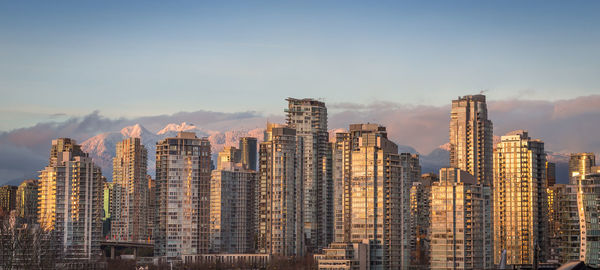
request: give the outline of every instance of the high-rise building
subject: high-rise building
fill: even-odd
[[[156,148],[156,196],[157,208],[154,234],[155,246],[155,254],[170,260],[176,260],[181,259],[181,255],[194,254],[204,254],[208,252],[209,246],[209,209],[211,153],[210,143],[207,138],[199,138],[192,132],[179,132],[177,136],[159,141]]]
[[[258,152],[257,143],[257,138],[251,137],[242,137],[239,141],[239,148],[241,151],[241,163],[246,165],[248,169],[257,171],[257,156]]]
[[[157,204],[156,199],[155,188],[156,184],[150,175],[147,175],[148,190],[146,214],[147,216],[147,233],[149,241],[154,239],[154,231],[156,211]]]
[[[302,209],[303,204],[302,199],[303,145],[302,137],[297,136],[294,129],[280,125],[268,124],[265,134],[265,142],[260,144],[259,159],[258,208],[258,222],[257,236],[259,253],[287,256],[302,256],[305,250],[303,234]]]
[[[113,196],[114,195],[112,191],[113,189],[113,182],[107,182],[105,177],[103,177],[103,199],[102,222],[102,236],[106,239],[110,239],[111,230],[111,217]]]
[[[36,179],[32,179],[30,180],[26,180],[19,185],[16,194],[16,205],[17,215],[25,220],[25,222],[30,223],[37,222],[38,200],[38,184]]]
[[[301,137],[303,141],[303,194],[303,218],[307,250],[316,251],[326,247],[333,239],[333,185],[330,172],[331,164],[329,150],[327,123],[327,109],[324,102],[311,99],[302,99],[288,98],[287,119],[287,125],[296,130],[296,136]]]
[[[8,215],[10,211],[15,210],[16,206],[16,195],[18,187],[10,185],[0,186],[0,209]]]
[[[551,244],[550,247],[551,258],[563,263],[574,261],[582,261],[591,267],[600,268],[600,223],[598,219],[600,215],[600,172],[592,172],[585,175],[583,179],[577,176],[577,184],[557,184],[549,188],[548,198],[549,206],[549,236]]]
[[[483,191],[484,204],[482,208],[484,219],[483,242],[484,240],[484,262],[485,268],[491,268],[493,257],[493,225],[492,205],[493,201],[492,194],[493,172],[493,127],[492,123],[488,118],[486,99],[485,95],[468,95],[452,101],[451,117],[449,135],[450,133],[450,167],[458,168],[468,172],[474,176],[479,184],[484,186]]]
[[[52,141],[49,163],[40,173],[38,195],[39,213],[38,220],[41,228],[47,231],[53,231],[60,240],[54,244],[63,249],[66,259],[91,259],[101,255],[100,244],[102,237],[102,224],[101,220],[103,191],[103,182],[100,167],[96,166],[88,156],[74,140],[67,138],[61,138]]]
[[[357,144],[352,146],[350,176],[350,202],[351,206],[350,239],[352,243],[361,243],[366,240],[370,240],[370,263],[371,269],[407,269],[409,265],[410,244],[408,240],[410,226],[409,217],[410,212],[409,199],[409,192],[410,186],[414,180],[406,177],[415,174],[415,169],[409,167],[409,164],[414,164],[414,156],[398,154],[398,146],[394,143],[387,139],[387,133],[384,127],[375,127],[369,124],[360,126],[351,125],[351,131],[360,134],[362,130],[369,130],[353,138],[353,143]],[[407,191],[403,190],[408,187]]]
[[[147,174],[147,150],[141,143],[140,138],[128,138],[116,144],[116,155],[113,159],[113,188],[111,222],[111,238],[122,241],[128,241],[141,242],[146,241],[148,237],[147,202],[148,191]]]
[[[502,251],[506,250],[507,265],[533,265],[546,259],[548,237],[545,233],[547,229],[547,209],[548,205],[546,199],[546,155],[544,151],[544,144],[541,140],[531,139],[526,131],[518,130],[504,135],[496,146],[494,158],[494,261],[497,265],[500,261]]]
[[[554,186],[552,185],[556,184],[556,164],[551,162],[546,161],[546,186],[549,187]]]
[[[431,259],[429,269],[485,269],[484,255],[483,228],[484,222],[482,209],[483,205],[482,185],[477,184],[476,180],[469,172],[456,168],[441,168],[440,173],[440,180],[432,184],[431,191],[431,237],[430,248]]]
[[[255,239],[254,235],[255,229],[255,187],[258,174],[255,170],[248,169],[242,163],[222,162],[219,170],[212,171],[210,190],[210,253],[253,253]]]
[[[570,155],[569,166],[569,184],[577,184],[578,180],[585,179],[586,174],[590,173],[593,166],[595,166],[595,153],[574,153]]]
[[[222,151],[218,153],[217,165],[216,169],[221,171],[222,167],[222,163],[240,163],[241,161],[241,150],[234,147],[225,147]]]
[[[410,239],[411,247],[411,265],[413,265],[425,268],[429,266],[429,238],[431,207],[431,187],[432,183],[439,181],[437,175],[432,173],[422,174],[420,181],[413,182],[410,192],[410,199],[411,215],[410,213],[411,235]]]

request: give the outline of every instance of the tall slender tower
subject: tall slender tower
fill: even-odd
[[[491,268],[494,253],[493,246],[493,222],[492,207],[493,201],[492,194],[493,172],[493,127],[492,123],[488,118],[486,99],[485,95],[468,95],[452,101],[451,117],[450,124],[450,167],[458,168],[468,172],[474,176],[478,184],[483,185],[483,205],[482,209],[483,213],[484,228],[483,232],[484,250],[484,268]]]
[[[494,154],[494,248],[494,263],[499,264],[502,251],[506,249],[507,259],[507,264],[511,265],[518,264],[533,264],[545,260],[546,256],[548,235],[545,235],[548,221],[547,212],[548,204],[546,200],[546,155],[544,151],[544,143],[540,140],[529,138],[527,131],[518,130],[509,133],[501,137],[501,142],[497,144]]]
[[[296,130],[296,135],[303,139],[303,191],[304,197],[303,218],[307,250],[316,251],[326,247],[333,239],[333,187],[330,170],[331,166],[331,155],[328,155],[329,151],[327,123],[327,109],[324,102],[311,99],[302,99],[288,98],[287,119],[287,125]]]
[[[156,186],[157,212],[155,224],[155,251],[158,256],[166,256],[167,260],[179,259],[181,255],[207,253],[209,249],[209,209],[211,153],[210,143],[207,138],[199,138],[192,132],[179,132],[177,137],[163,139],[157,143],[156,154]]]
[[[257,155],[258,151],[257,144],[257,138],[251,137],[242,137],[239,141],[239,148],[241,152],[241,163],[245,165],[248,169],[257,171]]]
[[[570,184],[577,184],[581,180],[585,178],[586,174],[590,173],[593,166],[595,166],[595,153],[574,153],[570,155],[569,166],[569,178]]]
[[[280,125],[268,124],[265,136],[265,142],[260,144],[260,165],[258,191],[258,227],[257,231],[258,247],[258,252],[277,255],[290,256],[302,256],[305,250],[303,234],[302,209],[303,204],[302,199],[302,168],[303,161],[302,156],[302,137],[298,137],[294,129]]]
[[[116,148],[116,157],[113,158],[113,206],[111,216],[111,231],[112,239],[139,242],[146,241],[148,237],[147,203],[148,198],[147,167],[147,150],[141,143],[140,138],[129,138],[117,143]]]
[[[52,141],[49,163],[40,173],[38,194],[39,212],[38,220],[41,228],[46,231],[53,231],[60,241],[55,243],[64,253],[67,259],[79,259],[88,260],[101,255],[100,244],[102,237],[102,224],[101,219],[103,191],[103,182],[100,168],[94,164],[88,156],[74,140],[67,138],[60,138]]]
[[[476,179],[468,172],[455,168],[441,168],[440,173],[440,181],[433,183],[431,190],[431,253],[430,269],[484,269],[483,252],[483,222],[482,209],[483,205],[482,186],[477,184]]]

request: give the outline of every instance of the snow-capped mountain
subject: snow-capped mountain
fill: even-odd
[[[198,137],[207,137],[211,143],[211,151],[214,156],[226,146],[237,146],[239,138],[247,136],[256,137],[260,143],[264,137],[264,130],[259,128],[250,130],[234,130],[222,132],[216,131],[204,130],[195,126],[195,125],[184,122],[180,124],[172,123],[167,125],[156,133],[152,133],[139,124],[122,128],[119,132],[108,132],[99,134],[86,140],[82,144],[82,149],[86,152],[93,158],[95,163],[101,167],[103,175],[108,179],[112,179],[112,160],[116,154],[116,144],[126,138],[131,137],[136,137],[141,139],[142,143],[148,151],[148,173],[154,178],[155,172],[155,161],[156,143],[160,140],[170,137],[175,137],[179,131],[195,132]]]

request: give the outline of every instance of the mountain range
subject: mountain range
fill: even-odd
[[[260,128],[250,129],[241,129],[225,131],[221,131],[207,130],[185,122],[181,123],[172,123],[168,124],[155,133],[148,130],[140,124],[125,127],[117,132],[105,132],[92,137],[82,142],[82,149],[89,154],[102,169],[103,175],[108,179],[112,179],[112,160],[116,153],[115,148],[117,143],[122,140],[129,137],[136,137],[141,139],[142,143],[148,151],[148,174],[155,177],[155,158],[156,144],[158,141],[168,137],[175,137],[179,131],[195,132],[198,137],[207,137],[211,144],[213,159],[214,160],[219,152],[226,146],[237,146],[240,138],[248,136],[257,138],[260,143],[264,138],[264,129]],[[440,168],[445,167],[449,165],[449,142],[439,146],[427,154],[423,154],[416,151],[413,147],[404,145],[399,145],[399,152],[407,152],[415,154],[420,154],[420,160],[423,173],[432,172],[437,173]],[[560,179],[566,177],[568,170],[568,162],[569,156],[565,154],[548,152],[548,160],[557,164],[557,177]],[[333,129],[329,131],[331,139],[336,132],[344,131],[344,129]],[[499,137],[495,135],[494,143],[499,142]]]

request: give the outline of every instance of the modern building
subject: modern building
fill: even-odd
[[[37,223],[38,199],[38,183],[37,179],[30,179],[22,182],[18,187],[16,194],[16,208],[18,217],[23,218],[26,223]]]
[[[335,242],[330,244],[328,247],[323,250],[323,254],[315,254],[314,257],[317,262],[317,269],[322,270],[366,270],[370,269],[370,259],[369,257],[370,253],[369,249],[370,245],[370,241],[366,240],[362,243],[339,243]]]
[[[479,184],[484,186],[483,191],[484,205],[482,209],[485,223],[483,232],[484,249],[484,266],[487,270],[492,267],[493,253],[493,220],[492,209],[493,197],[492,193],[493,173],[493,124],[488,118],[486,99],[485,95],[468,95],[452,101],[452,105],[449,134],[450,134],[450,167],[457,168],[468,172],[474,176]]]
[[[254,253],[255,234],[255,188],[258,175],[256,171],[247,168],[242,163],[222,162],[219,170],[213,170],[210,185],[210,253],[228,253],[235,254]]]
[[[154,239],[154,231],[157,202],[156,199],[156,188],[155,190],[156,185],[155,181],[149,174],[145,177],[147,178],[148,188],[146,215],[147,215],[147,230],[148,240],[151,241]]]
[[[544,149],[544,143],[540,140],[530,138],[526,130],[516,130],[501,137],[501,141],[496,146],[494,156],[494,263],[499,265],[502,251],[506,250],[506,262],[510,265],[534,265],[547,259],[547,223],[548,219],[547,215],[546,156]]]
[[[303,197],[304,203],[303,208],[304,236],[306,240],[307,251],[317,251],[327,246],[333,239],[333,185],[331,177],[331,156],[329,152],[329,142],[327,126],[327,109],[324,102],[312,99],[302,99],[288,98],[287,118],[287,126],[296,130],[296,136],[301,137],[303,141],[303,188]]]
[[[429,238],[431,207],[431,189],[432,183],[439,181],[436,174],[429,173],[427,174],[423,174],[420,181],[413,182],[410,192],[410,202],[411,212],[410,216],[411,234],[410,240],[411,254],[411,265],[418,267],[427,268],[429,264]]]
[[[415,173],[408,165],[414,163],[412,155],[398,155],[398,146],[394,143],[387,139],[387,133],[384,127],[378,127],[369,124],[362,126],[351,126],[351,131],[369,130],[352,139],[357,144],[352,147],[351,159],[350,200],[351,207],[350,240],[354,243],[361,243],[366,240],[371,241],[370,252],[370,269],[408,269],[410,248],[408,239],[410,226],[409,188],[405,191],[405,187],[410,187],[415,179],[404,178]],[[420,171],[415,175],[420,175]]]
[[[556,164],[551,162],[546,161],[546,186],[549,187],[550,187],[556,184]]]
[[[7,214],[8,215],[11,211],[16,209],[16,195],[18,187],[10,185],[0,186],[0,210]]]
[[[246,165],[248,169],[257,171],[257,161],[258,149],[257,138],[251,137],[242,137],[239,141],[239,148],[241,151],[241,163]]]
[[[107,239],[111,239],[111,218],[113,195],[112,189],[113,191],[113,182],[108,182],[104,176],[103,178],[103,199],[102,222],[102,234],[103,238]]]
[[[596,165],[595,160],[595,153],[574,153],[570,155],[569,166],[569,184],[577,184],[579,180],[583,179],[587,174],[591,172],[592,167]]]
[[[116,148],[116,155],[113,159],[113,188],[111,220],[111,238],[115,240],[134,242],[142,242],[147,241],[148,235],[147,202],[148,198],[147,167],[147,149],[141,143],[140,138],[128,138],[117,143]]]
[[[165,257],[167,261],[180,260],[182,255],[193,254],[204,254],[208,252],[210,231],[209,224],[209,208],[211,161],[211,146],[207,138],[198,138],[194,132],[179,132],[177,136],[159,141],[156,147],[156,210],[154,235],[155,247],[155,256]]]
[[[50,153],[49,164],[40,172],[38,196],[39,213],[38,220],[41,228],[46,231],[53,231],[60,241],[56,242],[56,248],[62,250],[66,259],[77,259],[90,260],[101,256],[100,243],[102,236],[102,217],[103,181],[100,168],[94,164],[88,154],[83,152],[73,139],[66,138],[53,139]]]
[[[225,147],[222,151],[218,153],[217,164],[216,170],[221,170],[223,162],[224,163],[240,163],[241,161],[241,150],[231,146],[229,147]]]
[[[440,180],[432,184],[431,191],[431,236],[430,249],[431,259],[429,269],[485,269],[484,252],[484,243],[483,239],[484,219],[482,210],[483,206],[483,198],[482,187],[470,173],[457,168],[441,168],[439,176]]]
[[[302,198],[303,148],[303,138],[296,135],[296,130],[282,125],[268,124],[265,134],[265,142],[260,144],[259,159],[258,206],[257,222],[258,226],[257,231],[257,252],[267,254],[283,256],[302,256],[305,252],[303,232],[302,211],[303,202]]]

